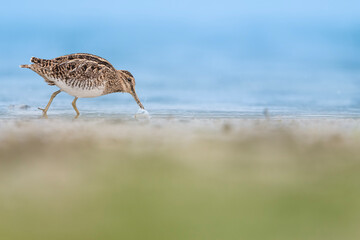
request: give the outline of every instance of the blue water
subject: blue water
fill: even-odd
[[[19,69],[18,64],[27,64],[31,56],[50,59],[62,55],[78,52],[87,52],[107,58],[116,68],[130,70],[135,75],[137,92],[143,104],[152,116],[173,117],[262,117],[265,108],[272,116],[294,117],[299,116],[360,117],[360,18],[349,8],[343,8],[333,2],[320,15],[321,5],[316,4],[311,8],[296,8],[288,6],[259,9],[251,2],[244,2],[242,6],[225,7],[211,4],[205,8],[209,12],[201,12],[201,6],[196,3],[190,11],[182,5],[175,8],[168,6],[156,11],[154,6],[129,4],[124,7],[138,12],[119,14],[115,9],[123,9],[124,5],[114,4],[112,8],[101,6],[98,12],[92,8],[77,14],[75,8],[81,8],[82,4],[75,4],[69,12],[62,6],[57,9],[50,3],[39,8],[29,5],[30,12],[17,8],[9,3],[9,8],[15,15],[3,10],[0,25],[1,34],[0,45],[0,118],[35,117],[41,114],[36,108],[45,106],[50,96],[56,89],[45,84],[40,76],[26,69]],[[113,94],[96,98],[78,100],[78,107],[84,116],[129,116],[137,112],[138,106],[129,94]],[[74,114],[71,105],[72,97],[62,93],[54,101],[48,113],[57,116]],[[61,17],[51,17],[52,11]],[[155,11],[146,12],[146,7]],[[26,110],[22,105],[29,105]]]

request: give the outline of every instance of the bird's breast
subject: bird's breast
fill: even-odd
[[[100,85],[92,87],[84,87],[72,86],[67,84],[63,81],[59,80],[54,80],[55,85],[57,86],[63,91],[67,93],[72,96],[80,98],[88,98],[102,96],[104,93],[105,87],[104,85]]]

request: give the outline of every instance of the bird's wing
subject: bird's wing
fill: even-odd
[[[73,60],[86,60],[94,62],[98,64],[109,68],[115,70],[115,69],[110,62],[105,59],[95,55],[86,53],[74,53],[76,54],[72,54],[66,55],[52,59],[52,61],[56,62],[57,63],[62,63]]]
[[[108,65],[100,64],[98,62],[86,59],[78,59],[64,60],[61,62],[54,64],[49,72],[52,75],[49,78],[66,83],[68,86],[86,88],[92,88],[102,86],[109,80],[116,78],[116,70],[107,66]]]

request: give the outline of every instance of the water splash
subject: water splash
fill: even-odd
[[[147,110],[139,108],[139,109],[135,115],[135,118],[138,119],[150,119],[150,115]]]

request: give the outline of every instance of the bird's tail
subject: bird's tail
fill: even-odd
[[[41,65],[39,66],[44,66],[48,65],[49,60],[37,58],[35,57],[31,57],[30,62],[36,64]],[[32,69],[32,64],[28,65],[20,65],[20,68],[27,68]]]
[[[23,68],[29,68],[30,70],[31,66],[32,65],[21,65],[18,67]]]

